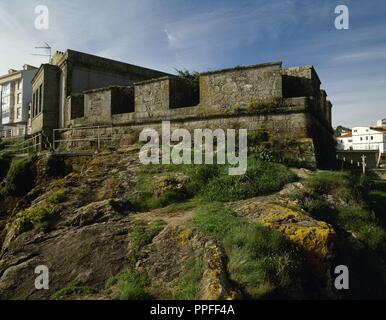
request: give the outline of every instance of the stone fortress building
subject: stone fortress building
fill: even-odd
[[[31,116],[32,120],[31,127],[32,134],[40,139],[40,133],[51,142],[53,129],[66,127],[70,119],[76,117],[79,113],[82,114],[82,105],[77,110],[77,106],[81,105],[83,100],[77,95],[87,90],[99,88],[110,85],[130,86],[136,81],[140,81],[148,79],[161,77],[166,75],[165,73],[87,54],[70,50],[64,52],[57,52],[53,57],[50,64],[42,64],[32,81],[32,99]]]
[[[104,130],[113,132],[111,144],[129,145],[138,141],[139,133],[148,126],[160,131],[162,121],[171,121],[172,128],[201,129],[248,129],[251,143],[263,144],[313,167],[332,167],[335,162],[335,143],[331,121],[331,102],[327,100],[327,93],[321,89],[321,82],[313,66],[283,68],[281,61],[202,73],[194,80],[70,50],[66,53],[57,52],[50,63],[41,66],[32,81],[32,133],[37,144],[54,147],[63,144],[74,146],[76,141],[87,140],[91,127],[99,126]],[[54,137],[53,129],[60,129]],[[90,138],[89,145],[94,142]]]

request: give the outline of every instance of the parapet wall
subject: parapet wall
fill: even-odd
[[[335,161],[333,133],[328,111],[331,106],[324,91],[320,91],[320,80],[312,67],[305,67],[282,69],[280,62],[261,65],[216,71],[200,75],[199,88],[193,88],[186,80],[176,77],[166,77],[137,83],[125,89],[107,88],[85,92],[84,97],[84,117],[71,119],[70,127],[84,127],[102,124],[112,126],[118,137],[119,144],[130,144],[138,141],[139,133],[146,127],[160,129],[163,121],[171,121],[173,126],[189,129],[248,129],[251,137],[257,137],[259,141],[272,146],[292,145],[282,153],[294,154],[296,158],[313,166],[328,167]],[[117,89],[121,95],[121,99],[114,99],[114,93]],[[199,101],[194,94],[199,91]]]
[[[281,62],[277,62],[266,64],[248,67],[222,70],[208,73],[201,74],[200,79],[200,106],[202,110],[209,112],[226,112],[236,108],[245,108],[254,103],[281,98],[283,97],[281,69]]]

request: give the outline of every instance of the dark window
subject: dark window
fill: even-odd
[[[42,83],[39,88],[39,113],[42,112]]]
[[[32,102],[32,117],[35,117],[36,113],[35,106],[35,92],[33,93]]]

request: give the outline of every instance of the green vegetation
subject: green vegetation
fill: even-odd
[[[195,228],[207,235],[215,238],[223,244],[229,261],[228,266],[228,271],[232,280],[238,284],[245,295],[255,299],[279,297],[294,298],[300,298],[302,294],[301,283],[302,262],[300,250],[284,237],[280,233],[257,224],[251,223],[244,219],[239,217],[219,204],[211,204],[199,207],[197,214],[194,218],[192,223]]]
[[[133,223],[129,231],[129,235],[130,243],[128,249],[128,256],[130,267],[111,278],[106,283],[106,289],[110,291],[114,297],[123,300],[140,300],[149,299],[153,298],[146,292],[146,287],[149,286],[150,282],[148,275],[143,272],[139,272],[135,270],[135,264],[138,258],[139,250],[144,246],[152,242],[153,238],[158,235],[160,231],[164,228],[165,223],[160,220],[146,224],[142,221]]]
[[[145,291],[146,287],[151,283],[148,277],[145,273],[141,273],[135,272],[130,269],[128,269],[111,278],[107,280],[106,285],[106,289],[110,290],[115,298],[122,300],[147,300],[153,298]]]
[[[256,154],[252,154],[248,159],[248,168],[245,175],[235,176],[230,176],[228,171],[229,165],[149,165],[144,167],[139,179],[137,186],[139,194],[130,199],[133,210],[144,211],[166,206],[171,204],[193,198],[197,200],[210,201],[234,201],[267,194],[278,191],[285,185],[296,180],[296,175],[290,171],[287,167],[281,164],[271,162],[263,161],[257,158]],[[169,175],[171,180],[176,179],[174,175],[178,172],[188,178],[185,184],[178,181],[168,181],[170,187],[177,186],[183,184],[178,188],[171,188],[159,194],[154,194],[157,181],[156,177]]]
[[[61,156],[57,155],[50,155],[47,161],[47,175],[51,177],[61,177],[65,176],[68,171],[69,171],[64,160]]]
[[[23,152],[28,153],[29,151],[30,153],[33,146],[32,140],[25,140],[21,138],[17,139],[7,140],[0,140],[0,155],[5,153],[10,154],[15,154]]]
[[[47,200],[48,202],[49,203],[55,205],[61,203],[65,201],[67,197],[69,190],[65,188],[63,189],[61,189],[55,192],[50,194]]]
[[[386,227],[386,181],[374,181],[370,186],[370,190],[366,196],[366,200],[369,204],[372,209],[375,213],[377,218],[385,229]]]
[[[296,176],[283,165],[260,161],[250,158],[248,162],[248,169],[245,175],[237,176],[229,176],[228,173],[220,168],[211,172],[207,167],[196,168],[193,172],[193,189],[198,191],[201,198],[210,201],[233,201],[250,198],[256,196],[264,195],[278,191],[286,184],[296,180]]]
[[[6,193],[15,196],[22,196],[29,192],[33,187],[36,174],[34,169],[34,165],[36,158],[33,156],[21,159],[14,159],[11,164],[9,169],[5,180],[4,191]]]
[[[57,205],[61,203],[66,199],[67,189],[63,189],[58,191],[51,194],[47,199],[43,201],[38,205],[19,212],[16,216],[16,220],[15,224],[16,228],[16,233],[19,234],[34,228],[38,228],[49,229],[55,223],[56,219],[56,209]]]
[[[51,299],[56,300],[60,299],[74,295],[82,295],[93,294],[97,293],[97,290],[93,288],[89,287],[66,287],[68,288],[64,288],[54,293],[51,297]]]
[[[175,72],[176,70],[178,76],[189,83],[198,90],[200,77],[200,73],[195,71],[191,72],[187,70],[181,70],[175,69]]]
[[[161,220],[158,220],[145,225],[143,222],[134,223],[131,227],[129,231],[130,243],[128,251],[129,251],[129,260],[135,262],[137,259],[137,255],[140,249],[144,246],[152,242],[155,236],[157,236],[164,227],[165,226],[165,222]]]
[[[187,210],[196,208],[197,206],[200,202],[198,199],[191,199],[183,202],[179,202],[173,203],[170,205],[166,207],[162,208],[161,212],[164,213],[174,213],[180,211],[185,211]]]
[[[367,244],[370,248],[386,252],[386,231],[380,226],[378,221],[365,202],[366,192],[369,188],[367,180],[360,176],[344,172],[339,172],[325,171],[316,173],[305,182],[306,192],[302,197],[303,207],[312,215],[319,219],[324,220],[337,227],[353,233],[362,241]],[[332,195],[332,201],[327,201],[325,195]]]
[[[188,272],[184,275],[178,278],[173,282],[172,286],[175,293],[173,299],[178,300],[193,300],[198,299],[198,295],[200,290],[200,284],[202,276],[203,268],[203,263],[201,258],[194,258],[187,262],[187,268]]]
[[[8,172],[11,162],[11,157],[9,154],[5,153],[0,153],[0,181],[2,181],[6,176]]]
[[[386,231],[381,219],[381,213],[385,211],[373,212],[370,208],[384,210],[382,206],[386,201],[386,195],[383,182],[371,185],[367,179],[360,175],[347,172],[322,171],[315,174],[305,182],[306,189],[295,196],[299,201],[302,208],[319,220],[325,221],[331,224],[337,233],[335,243],[336,258],[333,265],[343,264],[348,266],[350,271],[350,290],[342,293],[346,298],[379,298],[383,297],[384,288],[383,273],[382,267],[386,260]]]
[[[268,109],[277,108],[291,107],[292,105],[282,98],[271,99],[273,100],[263,101],[252,101],[249,105],[247,109],[250,111],[264,110]]]

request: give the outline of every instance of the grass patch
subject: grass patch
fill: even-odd
[[[273,99],[264,101],[252,101],[248,106],[247,110],[251,112],[256,111],[277,108],[287,108],[292,106],[292,104],[288,103],[285,99],[281,98],[277,98]]]
[[[180,202],[174,203],[166,207],[161,209],[161,212],[164,213],[173,213],[181,211],[184,211],[196,208],[197,206],[200,202],[198,199],[191,199],[189,200],[184,202]]]
[[[57,215],[56,206],[64,201],[65,201],[68,190],[66,189],[62,189],[49,195],[47,199],[43,201],[38,205],[17,213],[15,223],[16,231],[17,235],[35,228],[39,228],[48,229],[52,227],[56,221]]]
[[[346,172],[323,171],[315,174],[305,182],[306,189],[297,195],[301,207],[317,219],[330,223],[338,234],[334,243],[336,255],[334,265],[348,265],[350,272],[350,290],[346,292],[339,292],[344,298],[355,299],[372,299],[383,298],[385,287],[382,269],[386,260],[386,231],[382,221],[386,200],[386,189],[383,183],[372,184],[361,176]]]
[[[265,162],[250,158],[248,162],[248,169],[245,175],[235,176],[229,176],[226,168],[211,168],[205,167],[198,168],[193,172],[192,179],[192,187],[195,192],[197,190],[198,196],[204,200],[211,201],[218,201],[223,202],[240,200],[262,195],[269,194],[281,190],[286,184],[296,180],[296,175],[283,165],[275,163]]]
[[[129,241],[128,254],[129,260],[133,265],[137,260],[137,256],[140,249],[144,246],[151,243],[154,238],[162,231],[165,225],[165,222],[161,220],[157,220],[148,224],[141,222],[134,223],[130,228],[129,233]]]
[[[315,174],[305,181],[306,190],[305,194],[301,195],[303,208],[316,218],[327,222],[331,224],[336,228],[342,229],[353,233],[371,249],[381,252],[386,255],[386,230],[380,225],[379,221],[367,205],[365,201],[368,197],[367,191],[369,187],[368,181],[360,176],[355,175],[348,172],[344,172],[323,171]],[[376,190],[369,194],[373,196],[380,193]],[[333,201],[327,201],[329,195],[333,197]]]
[[[128,258],[130,267],[117,275],[107,280],[106,287],[112,294],[114,299],[125,300],[145,300],[152,299],[152,296],[146,292],[146,287],[150,286],[150,280],[148,276],[145,272],[139,272],[135,270],[135,264],[137,260],[140,249],[144,246],[151,243],[155,236],[165,227],[165,221],[158,220],[148,224],[141,222],[143,221],[135,222],[130,228],[129,233],[129,237]]]
[[[181,202],[193,198],[205,201],[213,201],[226,202],[240,200],[262,195],[269,194],[281,190],[286,184],[296,181],[297,177],[284,165],[277,163],[269,162],[258,159],[254,156],[248,157],[248,166],[247,171],[244,175],[236,176],[229,176],[229,165],[205,165],[148,165],[143,167],[137,186],[138,194],[130,199],[133,210],[145,211],[167,206],[174,203]],[[180,173],[190,178],[183,187],[177,190],[168,190],[156,196],[153,192],[157,177],[167,175],[171,176],[176,173]]]
[[[280,233],[257,224],[251,223],[244,219],[239,217],[219,204],[212,204],[199,207],[197,213],[192,222],[193,226],[206,235],[213,237],[222,243],[229,259],[228,270],[231,279],[239,285],[241,290],[246,296],[254,299],[271,298],[298,298],[302,296],[301,279],[301,272],[303,268],[300,250],[289,241]]]
[[[63,189],[61,189],[55,192],[50,194],[47,199],[48,203],[53,204],[57,204],[61,203],[65,201],[67,197],[69,190],[65,188]]]
[[[194,258],[187,262],[189,263],[187,265],[188,272],[184,275],[178,278],[173,282],[172,287],[174,291],[174,300],[194,300],[198,299],[198,295],[200,290],[200,284],[202,276],[203,270],[203,262],[201,258]]]
[[[150,285],[150,281],[148,277],[145,273],[139,273],[128,269],[111,278],[107,280],[106,284],[106,288],[112,292],[114,299],[125,300],[148,300],[153,298],[145,291],[146,287]]]
[[[97,293],[97,290],[91,287],[66,287],[68,288],[64,288],[54,293],[51,297],[51,299],[55,300],[62,299],[62,298],[74,295],[80,295],[93,294]]]
[[[24,159],[14,159],[11,164],[6,176],[4,188],[5,193],[15,196],[22,196],[29,192],[33,187],[36,174],[35,172],[34,165],[36,158],[34,157],[29,157]]]

